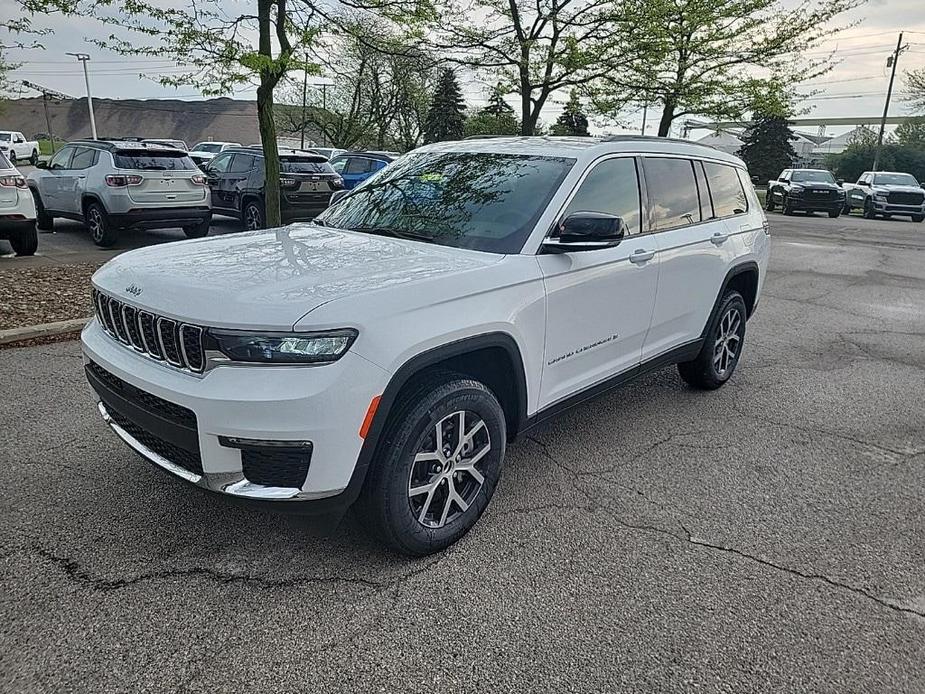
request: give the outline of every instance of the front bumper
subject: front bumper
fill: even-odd
[[[133,209],[123,213],[109,214],[112,224],[121,228],[140,228],[149,229],[182,227],[198,225],[212,218],[211,208],[206,207],[176,207],[172,208],[154,208],[150,209],[140,208]]]
[[[879,201],[872,198],[872,204],[876,213],[881,214],[891,214],[903,216],[921,215],[925,214],[925,204],[919,205],[908,205],[894,204],[887,202]]]
[[[804,199],[792,197],[787,200],[792,210],[804,211],[839,211],[843,209],[845,205],[845,198],[840,198],[821,200]]]
[[[357,465],[363,442],[358,433],[371,398],[383,391],[387,381],[386,371],[350,351],[336,363],[320,366],[219,366],[201,376],[156,362],[109,337],[93,319],[83,331],[82,342],[89,381],[95,392],[101,416],[124,442],[155,466],[198,487],[241,500],[305,514],[341,512],[355,500],[366,472]],[[261,442],[309,442],[309,462],[301,484],[273,485],[249,472],[246,451],[229,443],[229,438]],[[190,414],[179,424],[168,409],[149,406],[152,399]],[[129,396],[117,385],[122,381],[134,395]]]

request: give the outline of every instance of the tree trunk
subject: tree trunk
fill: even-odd
[[[663,137],[667,137],[670,131],[670,128],[674,119],[675,107],[675,102],[671,99],[667,99],[664,105],[658,129],[658,136]]]
[[[266,86],[262,84],[257,90],[257,105],[259,130],[264,153],[265,177],[265,222],[267,227],[271,228],[281,226],[280,199],[280,166],[274,114],[273,86]]]

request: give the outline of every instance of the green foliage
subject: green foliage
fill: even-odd
[[[744,112],[755,106],[772,113],[776,110],[771,103],[755,103],[756,95],[785,83],[795,84],[826,72],[832,65],[830,57],[812,58],[807,53],[843,27],[832,26],[832,21],[864,0],[806,0],[796,5],[780,0],[651,0],[644,5],[648,16],[649,39],[656,47],[650,58],[633,71],[632,85],[640,100],[661,102],[662,112],[658,134],[666,136],[674,119],[691,114],[726,120],[740,118]],[[614,78],[624,87],[624,78],[618,75]]]
[[[429,143],[461,139],[464,133],[465,107],[461,92],[454,70],[446,68],[441,73],[424,126],[424,142]]]
[[[588,119],[583,111],[576,91],[572,90],[569,101],[567,103],[563,112],[552,127],[550,132],[554,135],[565,136],[590,136]]]
[[[752,124],[742,136],[743,145],[737,153],[747,165],[750,175],[755,176],[762,181],[769,180],[777,177],[783,169],[788,168],[796,157],[796,153],[791,143],[796,138],[786,118],[764,113],[755,113]]]
[[[899,144],[913,148],[925,150],[925,116],[919,116],[901,123],[894,132],[894,136]]]
[[[464,136],[510,136],[519,134],[521,130],[521,122],[516,116],[514,110],[505,99],[505,90],[502,83],[497,83],[490,91],[487,105],[479,110],[468,114],[464,126]]]
[[[896,142],[887,142],[882,147],[879,162],[878,170],[902,172],[912,174],[919,182],[925,182],[925,149]],[[827,165],[841,178],[853,182],[865,171],[871,170],[877,142],[866,139],[850,144],[843,153],[827,157]]]
[[[913,110],[917,112],[925,112],[925,67],[914,70],[910,70],[905,73],[905,99]]]

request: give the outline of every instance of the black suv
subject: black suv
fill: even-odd
[[[232,147],[215,156],[203,169],[212,193],[213,212],[241,219],[248,230],[265,228],[265,193],[264,154],[258,147]],[[281,200],[281,214],[284,222],[312,219],[328,207],[332,193],[343,188],[343,181],[321,154],[301,150],[280,150]]]

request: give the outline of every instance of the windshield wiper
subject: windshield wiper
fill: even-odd
[[[387,227],[364,226],[350,228],[353,231],[408,240],[420,241],[434,244],[435,240],[433,236],[400,230]]]

